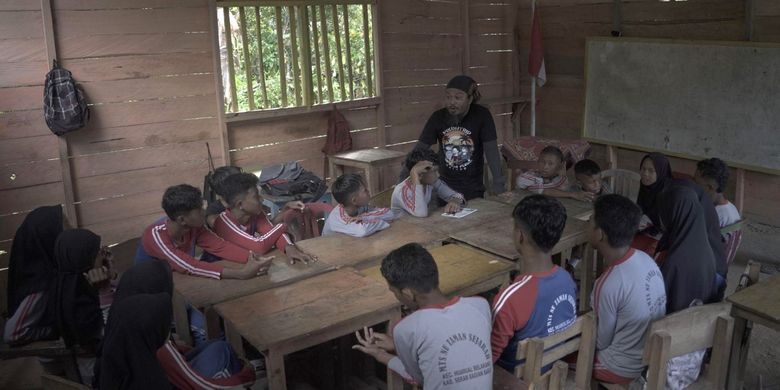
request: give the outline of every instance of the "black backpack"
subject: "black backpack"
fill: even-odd
[[[85,126],[89,120],[90,115],[89,110],[82,91],[77,87],[70,71],[58,66],[55,60],[53,69],[47,74],[44,91],[44,114],[45,120],[48,126],[53,133],[60,136],[72,131],[77,130]]]
[[[327,190],[327,186],[324,180],[313,173],[304,169],[298,162],[289,162],[263,168],[260,175],[259,180],[263,193],[275,197],[274,201],[290,201],[299,200],[305,203],[315,202],[321,198]]]

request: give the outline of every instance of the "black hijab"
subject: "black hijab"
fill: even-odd
[[[54,281],[56,270],[56,263],[54,255],[54,246],[56,238],[63,230],[63,215],[61,205],[40,207],[29,213],[17,230],[13,240],[10,256],[7,294],[9,314],[15,312],[24,298],[33,293],[45,291],[49,291]],[[40,324],[55,324],[53,310],[48,310]]]
[[[157,294],[138,294],[126,297],[113,303],[110,314],[111,320],[107,326],[103,346],[103,353],[100,360],[99,388],[105,390],[124,390],[171,389],[170,384],[163,369],[156,358],[156,352],[167,342],[172,316],[171,296],[166,293]]]
[[[103,325],[103,320],[97,288],[93,287],[82,274],[93,268],[100,248],[101,238],[89,230],[81,229],[73,229],[62,232],[56,240],[54,251],[57,263],[56,290],[55,296],[56,308],[55,312],[60,333],[67,345],[94,345],[98,343]]]
[[[688,187],[675,185],[663,192],[660,200],[664,206],[660,211],[660,217],[668,238],[666,256],[661,268],[665,283],[667,298],[667,315],[687,308],[696,298],[708,304],[716,294],[715,277],[715,259],[709,244],[705,219],[699,200],[695,192]]]
[[[652,222],[655,228],[658,228],[660,221],[658,214],[659,212],[656,203],[658,196],[667,186],[672,179],[672,173],[670,164],[666,156],[660,153],[653,152],[645,156],[642,160],[639,168],[647,159],[651,160],[655,168],[657,179],[652,185],[645,185],[640,183],[640,187],[637,200],[637,204],[641,207],[642,211]]]
[[[726,261],[725,246],[723,239],[720,233],[720,224],[716,209],[711,198],[703,188],[691,180],[687,179],[673,179],[668,183],[669,187],[682,186],[689,188],[695,192],[704,215],[707,231],[708,241],[715,259],[716,272],[725,278],[728,270],[728,266]],[[667,234],[664,234],[658,244],[658,251],[666,250],[669,245],[669,238]],[[657,207],[663,207],[663,204]]]

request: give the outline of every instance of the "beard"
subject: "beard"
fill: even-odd
[[[446,114],[445,121],[448,127],[456,126],[460,125],[463,119],[467,114],[468,112],[468,107],[463,113],[457,114],[452,114],[450,110],[448,108]]]

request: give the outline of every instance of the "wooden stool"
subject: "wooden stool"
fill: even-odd
[[[385,149],[362,149],[329,156],[329,169],[332,181],[344,173],[343,167],[347,166],[357,168],[364,170],[365,179],[369,190],[373,194],[380,192],[380,184],[378,176],[378,167],[394,162],[406,156],[403,152]]]

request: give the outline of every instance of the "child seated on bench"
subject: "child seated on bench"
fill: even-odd
[[[416,217],[427,217],[429,213],[429,205],[434,194],[445,203],[444,213],[457,213],[465,203],[465,199],[463,195],[453,190],[439,178],[437,162],[438,162],[438,155],[430,149],[415,149],[408,155],[404,164],[410,175],[393,189],[391,208],[395,214],[399,214],[403,210]]]
[[[357,237],[365,237],[389,227],[389,222],[397,217],[389,208],[378,208],[369,206],[370,195],[363,178],[357,174],[344,174],[337,178],[332,185],[332,194],[338,204],[330,213],[324,225],[322,235],[331,235],[335,233],[341,233]]]
[[[286,232],[286,224],[272,224],[265,214],[258,188],[258,178],[252,173],[238,173],[228,177],[221,183],[222,198],[228,208],[220,213],[213,226],[214,232],[225,240],[242,248],[262,255],[269,252],[275,247],[284,253],[289,258],[291,263],[298,261],[306,263],[317,259],[299,250],[292,242]]]
[[[704,159],[697,163],[697,169],[694,176],[694,181],[702,187],[710,196],[713,200],[719,221],[720,227],[731,225],[741,220],[740,214],[736,207],[727,199],[723,193],[727,184],[729,172],[728,168],[724,162],[717,158]]]
[[[489,344],[491,320],[489,305],[482,297],[446,297],[439,289],[439,279],[437,266],[431,254],[418,243],[404,245],[388,254],[382,261],[381,272],[388,284],[390,290],[403,305],[415,311],[397,323],[390,335],[382,334],[367,328],[362,335],[356,332],[359,344],[352,347],[373,357],[407,380],[427,389],[471,390],[492,388],[493,369]]]
[[[136,262],[158,259],[167,261],[174,271],[196,276],[218,279],[249,279],[267,271],[273,257],[262,257],[252,252],[225,241],[203,226],[205,222],[202,197],[199,189],[185,183],[167,188],[163,196],[162,207],[167,215],[145,229],[136,256]],[[243,264],[242,268],[231,268],[218,264],[201,261],[195,257],[196,245],[223,259]]]
[[[521,269],[523,273],[515,277],[514,282],[498,293],[493,302],[493,327],[491,340],[493,359],[498,365],[510,372],[521,362],[516,359],[518,343],[523,339],[535,337],[544,337],[560,332],[576,321],[576,285],[569,273],[563,269],[553,264],[551,252],[562,236],[566,221],[566,211],[562,204],[556,199],[543,195],[532,195],[526,197],[517,204],[512,213],[514,221],[513,240],[516,248],[521,255]]]
[[[554,146],[547,146],[540,152],[537,169],[528,171],[519,175],[516,180],[516,186],[520,189],[526,189],[533,192],[542,193],[555,197],[572,197],[572,193],[568,191],[570,186],[565,171],[564,156],[560,149]]]
[[[595,161],[588,159],[583,159],[576,163],[574,167],[576,182],[571,188],[573,198],[583,201],[593,201],[599,196],[612,193],[612,188],[601,178],[601,168]]]
[[[594,214],[590,219],[587,231],[589,243],[603,256],[607,267],[596,281],[591,296],[591,305],[597,317],[596,355],[594,365],[593,378],[599,381],[615,384],[627,385],[642,374],[644,367],[642,360],[646,329],[656,320],[663,317],[666,311],[666,295],[664,282],[661,272],[653,259],[643,252],[630,247],[641,216],[641,209],[628,198],[618,195],[610,194],[599,197],[594,204]]]

